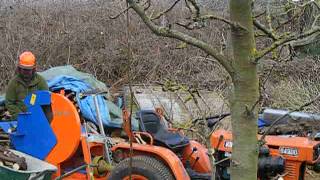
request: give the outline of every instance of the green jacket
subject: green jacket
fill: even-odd
[[[12,119],[16,119],[18,114],[21,112],[25,112],[27,111],[26,107],[23,102],[25,98],[28,94],[32,93],[38,90],[48,90],[48,86],[47,83],[43,77],[36,73],[30,83],[26,84],[20,77],[21,76],[17,75],[10,81],[6,91],[5,101],[6,107],[12,116]]]

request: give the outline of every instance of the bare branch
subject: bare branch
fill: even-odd
[[[268,29],[256,19],[255,20],[254,18],[253,23],[255,26],[256,27],[267,35],[274,40],[278,40],[278,38],[273,32]]]
[[[305,3],[301,4],[300,4],[293,2],[290,1],[288,2],[301,8],[302,8],[308,5],[314,4],[318,9],[319,11],[320,9],[320,5],[317,3],[319,2],[313,1],[312,0]]]
[[[260,108],[262,107],[268,97],[265,95],[266,89],[266,84],[269,79],[271,76],[273,70],[276,64],[277,63],[274,63],[271,68],[270,68],[266,77],[262,82],[260,81],[261,82],[260,85],[259,92],[260,90],[260,97],[258,101],[262,102],[260,104]]]
[[[221,163],[231,159],[232,158],[229,157],[225,158],[214,163],[214,165],[217,165]]]
[[[280,29],[282,27],[287,24],[291,22],[298,17],[301,16],[301,13],[295,13],[293,16],[284,22],[281,23],[280,22],[278,26],[273,29],[277,30]]]
[[[261,13],[254,16],[255,19],[265,14],[267,12],[265,11],[261,12]]]
[[[150,8],[151,4],[151,0],[147,0],[145,4],[147,4],[147,6],[143,9],[146,11]]]
[[[205,42],[183,33],[172,29],[167,27],[162,27],[157,25],[153,22],[150,19],[145,13],[145,12],[141,6],[140,6],[132,0],[127,0],[127,1],[130,5],[141,18],[146,25],[147,25],[149,29],[159,36],[168,37],[180,40],[186,43],[199,48],[206,52],[208,54],[215,58],[226,70],[229,74],[233,74],[235,72],[234,71],[227,57],[219,53],[209,44]]]
[[[205,20],[209,20],[213,19],[216,20],[221,21],[229,25],[234,28],[239,29],[246,30],[246,28],[237,23],[231,21],[223,17],[214,15],[212,14],[206,14],[208,15],[204,15],[197,18],[199,19],[194,19],[194,21],[193,22],[189,22],[185,23],[177,22],[176,24],[185,28],[189,30],[193,30],[193,29],[205,27],[203,22],[207,21]]]
[[[278,54],[279,54],[278,57],[277,57],[274,59],[272,59],[276,62],[286,62],[292,60],[293,58],[296,54],[294,51],[294,50],[291,44],[287,44],[282,46],[281,47]],[[282,51],[287,47],[290,52],[284,57],[280,57],[282,53]]]
[[[128,7],[120,12],[116,15],[112,16],[109,16],[110,19],[116,19],[121,15],[125,13],[132,8],[130,7],[132,6],[128,6]],[[147,0],[143,5],[143,6],[147,5],[144,9],[145,11],[149,9],[151,5],[151,0]]]
[[[319,9],[317,10],[320,10],[320,6],[318,2],[313,1],[314,5]]]
[[[316,39],[319,38],[320,34],[320,32],[316,32],[318,33],[315,33],[307,37],[300,39],[297,40],[292,43],[291,43],[293,47],[295,47],[307,45],[312,43],[315,42]],[[311,28],[317,27],[317,23],[320,17],[320,15],[317,15],[314,20],[314,21],[311,26]]]
[[[198,19],[200,16],[200,9],[196,1],[194,0],[185,0],[186,5],[189,10],[194,17],[192,18],[194,19]]]
[[[165,14],[172,10],[176,5],[177,3],[178,5],[178,2],[182,1],[180,0],[176,0],[170,7],[165,10],[161,12],[157,15],[154,17],[149,18],[152,20],[158,19]]]
[[[315,40],[319,38],[320,34],[320,31],[304,38],[299,39],[294,41],[290,43],[293,46],[291,47],[295,47],[304,46],[315,42]]]
[[[201,20],[205,20],[210,19],[218,20],[228,24],[233,27],[233,28],[246,30],[246,28],[237,23],[234,22],[227,19],[223,17],[218,16],[211,14],[207,14],[209,15],[204,15],[200,17]]]
[[[310,37],[311,36],[315,34],[319,34],[320,32],[320,27],[318,26],[315,27],[299,35],[292,34],[284,37],[285,38],[281,38],[273,43],[270,47],[265,49],[260,52],[259,51],[255,57],[255,62],[257,62],[264,56],[280,46],[285,44],[291,42],[299,40]]]
[[[116,19],[117,18],[128,11],[131,7],[130,5],[129,7],[123,10],[116,15],[114,16],[109,16],[110,19]]]
[[[313,22],[311,27],[315,27],[317,22],[318,22],[319,17],[320,19],[320,14],[316,16],[314,22]]]
[[[185,23],[179,22],[177,22],[176,24],[188,30],[194,30],[195,29],[193,25],[192,27],[192,22]]]
[[[271,0],[268,0],[267,7],[267,16],[266,16],[269,27],[269,29],[272,33],[274,31],[272,27],[272,19],[270,11]]]

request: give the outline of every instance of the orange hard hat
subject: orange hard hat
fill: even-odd
[[[25,69],[31,69],[35,68],[36,63],[36,59],[32,52],[28,51],[26,51],[22,53],[19,57],[19,67]]]

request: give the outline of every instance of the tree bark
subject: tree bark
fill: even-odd
[[[252,180],[257,179],[258,146],[257,143],[257,110],[256,105],[259,98],[259,82],[256,63],[254,63],[255,45],[253,26],[251,0],[230,0],[230,17],[233,22],[238,23],[243,27],[245,27],[245,30],[238,28],[232,28],[231,33],[233,52],[233,66],[235,71],[232,77],[234,87],[231,100],[231,114],[232,122],[233,144],[231,170],[231,175],[232,179],[241,180]]]

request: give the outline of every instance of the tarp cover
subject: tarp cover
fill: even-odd
[[[105,90],[107,90],[107,86],[103,82],[99,81],[92,75],[88,73],[81,72],[77,70],[72,66],[71,65],[68,65],[64,66],[59,66],[51,68],[45,71],[38,73],[41,75],[48,81],[53,79],[60,75],[73,75],[71,76],[82,81],[86,83],[91,87],[94,89]]]
[[[97,115],[95,106],[93,96],[82,96],[82,93],[94,90],[98,86],[93,87],[86,82],[80,79],[67,75],[63,75],[62,76],[60,72],[59,75],[48,81],[49,90],[54,91],[62,89],[68,90],[76,92],[77,102],[80,108],[81,114],[84,118],[97,124]],[[123,122],[122,117],[122,113],[121,109],[112,102],[107,100],[106,96],[102,95],[97,95],[98,101],[98,105],[102,121],[104,126],[108,127],[121,128]],[[136,120],[133,120],[133,128],[135,129],[139,128]],[[93,82],[95,81],[90,81]]]
[[[0,95],[0,106],[4,106],[5,103],[5,99],[4,95]]]

